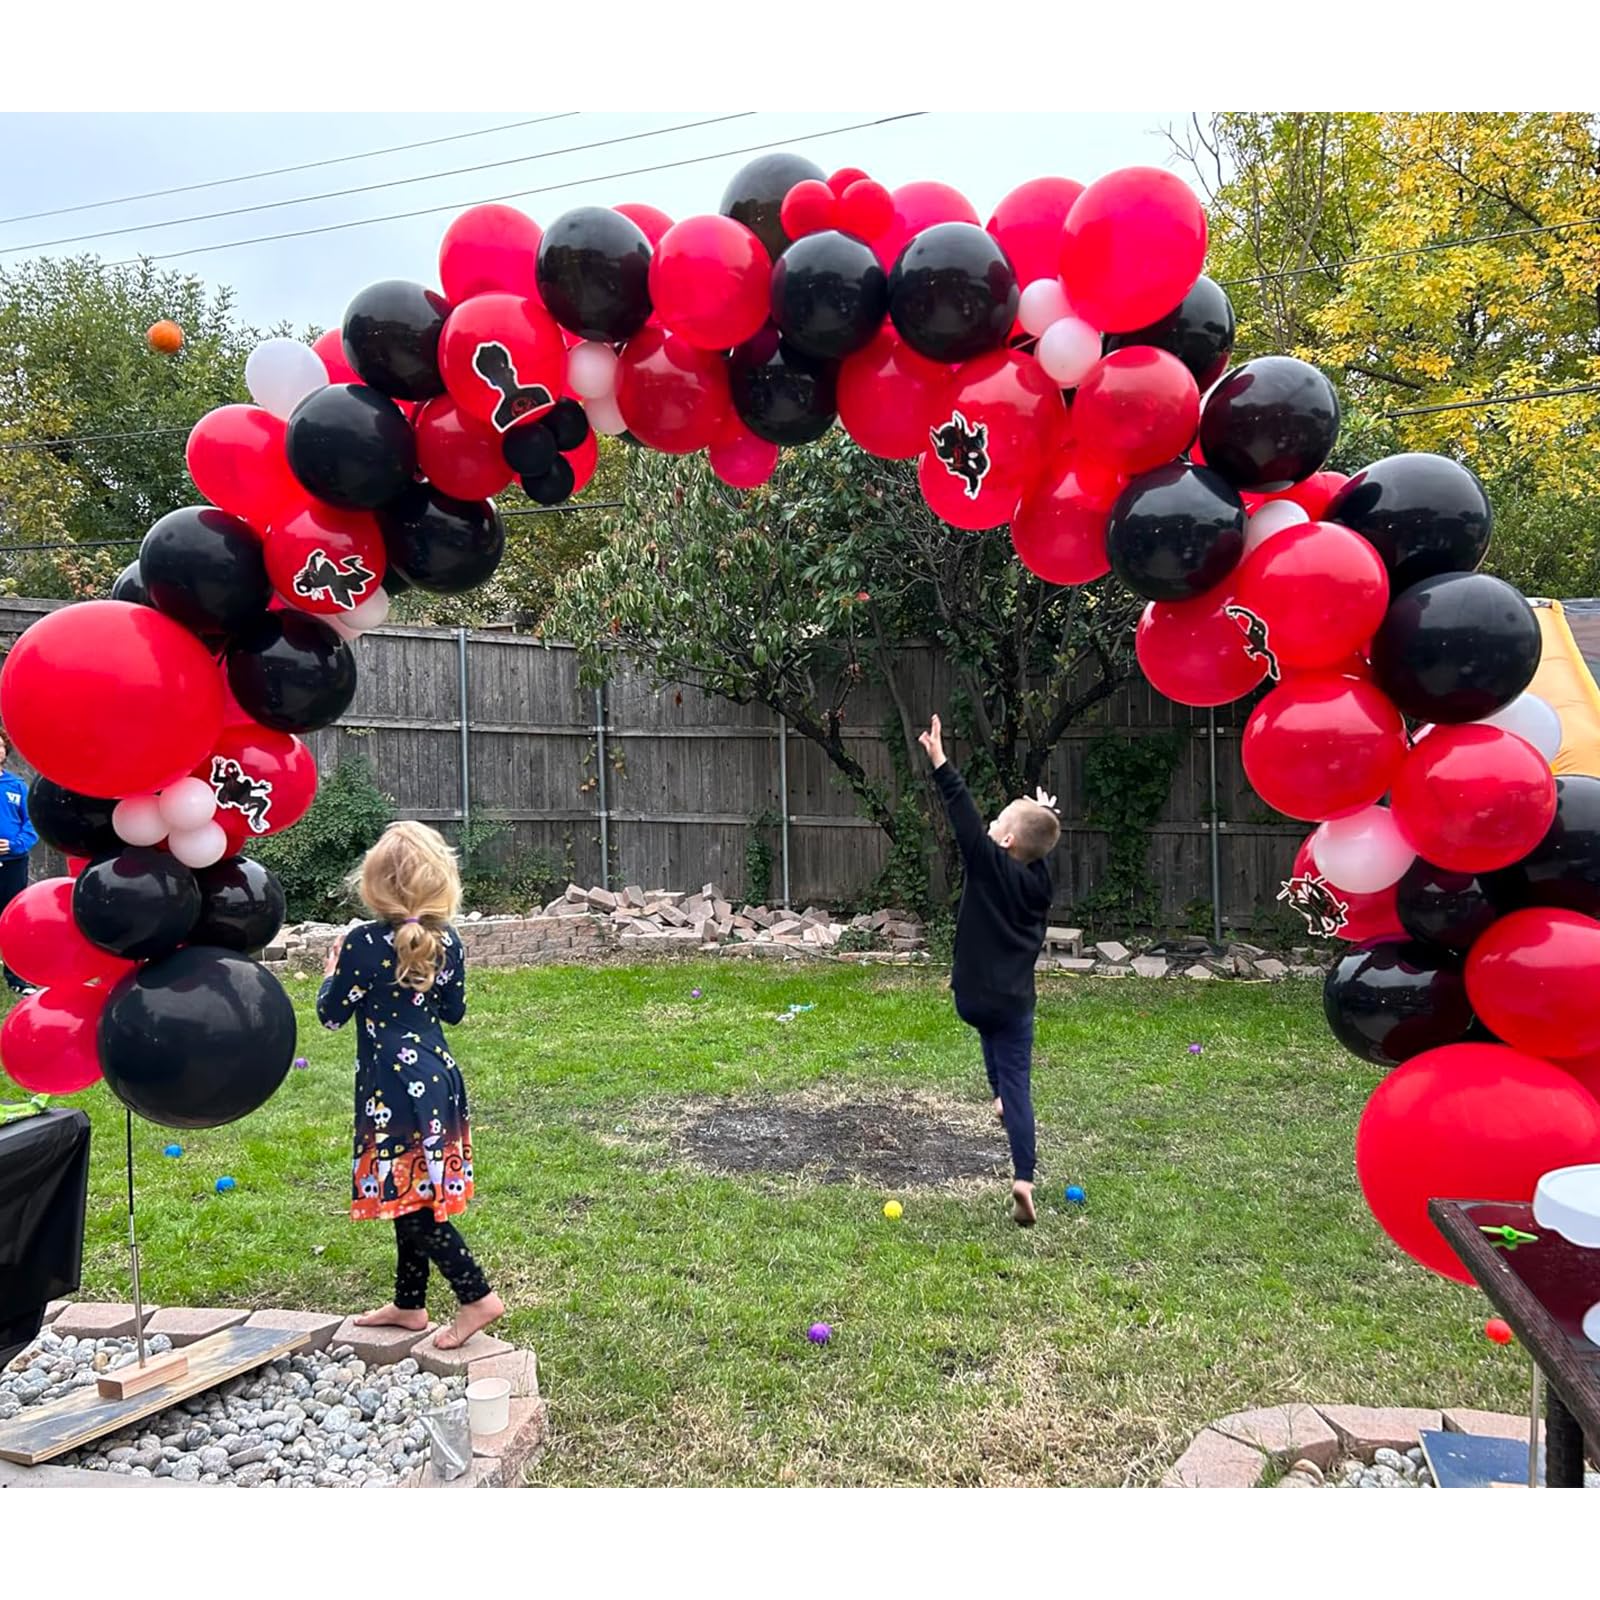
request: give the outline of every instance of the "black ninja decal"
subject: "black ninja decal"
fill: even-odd
[[[218,808],[238,811],[248,819],[252,832],[262,834],[268,830],[268,818],[272,800],[273,785],[270,781],[251,779],[236,760],[215,755],[212,761],[210,782],[216,795]]]
[[[986,424],[970,425],[959,410],[954,410],[948,422],[930,428],[930,437],[937,457],[951,475],[963,481],[965,498],[976,500],[992,465],[987,449],[988,433]]]
[[[1348,924],[1348,904],[1338,898],[1337,894],[1322,876],[1313,873],[1296,877],[1284,882],[1276,898],[1304,916],[1311,935],[1330,938],[1339,934]]]
[[[341,610],[354,610],[376,581],[375,576],[357,555],[347,556],[336,562],[320,548],[314,551],[293,581],[294,592],[303,598],[312,599],[330,598]]]
[[[1267,666],[1267,678],[1276,683],[1280,677],[1279,661],[1270,646],[1268,626],[1265,620],[1245,606],[1230,604],[1225,607],[1225,614],[1235,621],[1244,633],[1246,656],[1253,661],[1264,661]]]
[[[500,342],[488,342],[477,347],[473,357],[474,370],[502,396],[491,421],[498,432],[506,432],[517,422],[537,411],[550,407],[555,399],[543,384],[524,385],[518,376],[510,351]]]

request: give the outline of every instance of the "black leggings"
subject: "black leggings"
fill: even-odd
[[[25,855],[0,857],[0,911],[29,885],[29,855]],[[15,992],[25,992],[28,987],[7,963],[3,968],[4,982]]]
[[[457,1230],[450,1224],[437,1222],[429,1209],[409,1212],[395,1219],[398,1260],[394,1304],[399,1310],[425,1309],[430,1262],[445,1276],[460,1303],[466,1305],[484,1299],[492,1289]]]

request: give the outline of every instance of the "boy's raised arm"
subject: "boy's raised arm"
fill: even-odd
[[[987,840],[987,830],[963,779],[946,757],[943,745],[941,719],[936,715],[931,718],[930,729],[918,737],[933,766],[935,781],[943,798],[963,858],[970,863],[981,851]]]

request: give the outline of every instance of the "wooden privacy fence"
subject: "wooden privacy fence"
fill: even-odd
[[[825,754],[762,707],[732,705],[689,688],[653,689],[647,676],[621,660],[601,689],[580,685],[576,651],[507,632],[393,627],[367,634],[355,645],[360,675],[356,700],[341,724],[309,738],[323,772],[356,754],[365,757],[399,814],[454,829],[464,821],[504,824],[519,847],[549,852],[579,883],[683,888],[714,881],[733,895],[747,891],[747,848],[755,834],[771,848],[773,897],[838,905],[866,892],[887,860],[887,841],[864,817]],[[1223,922],[1246,928],[1271,907],[1305,829],[1266,813],[1248,787],[1239,760],[1239,714],[1231,709],[1209,716],[1169,702],[1137,677],[1067,730],[1045,783],[1058,798],[1065,826],[1056,868],[1063,911],[1094,889],[1106,861],[1107,834],[1083,822],[1083,759],[1092,739],[1179,734],[1181,749],[1166,807],[1152,831],[1150,863],[1165,920],[1183,922],[1197,902],[1212,902],[1214,848]],[[893,790],[898,729],[887,689],[868,680],[854,687],[847,705],[846,744],[867,772]],[[948,676],[936,650],[911,646],[900,660],[901,687],[914,709],[949,710]],[[54,602],[0,599],[0,643],[9,643]],[[1213,761],[1219,816],[1211,820]]]

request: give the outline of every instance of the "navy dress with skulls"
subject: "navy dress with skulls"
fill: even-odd
[[[466,1088],[440,1024],[459,1024],[465,1015],[464,948],[454,928],[442,929],[443,961],[433,986],[422,992],[395,982],[394,930],[387,922],[376,922],[356,926],[345,938],[335,972],[325,980],[318,997],[318,1018],[334,1031],[353,1018],[359,1020],[351,1213],[356,1219],[392,1219],[426,1209],[440,1222],[465,1210],[474,1188]]]

